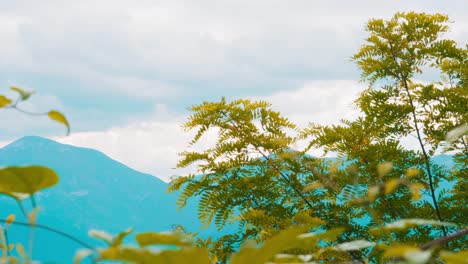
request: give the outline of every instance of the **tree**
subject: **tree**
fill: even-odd
[[[366,43],[353,58],[361,70],[363,79],[369,81],[370,87],[361,93],[356,102],[364,116],[353,122],[346,122],[341,126],[327,127],[314,125],[306,132],[314,137],[312,145],[316,147],[321,146],[351,158],[360,160],[365,170],[377,166],[368,164],[371,159],[380,162],[391,160],[392,154],[376,150],[383,146],[388,150],[393,148],[396,155],[403,159],[403,166],[412,166],[419,169],[422,174],[418,181],[430,190],[431,204],[425,203],[418,207],[433,208],[435,218],[441,221],[451,219],[453,206],[444,202],[442,208],[439,200],[448,198],[448,194],[435,192],[442,181],[455,180],[450,174],[446,173],[446,168],[435,165],[431,159],[435,154],[449,131],[468,122],[467,108],[468,102],[466,81],[467,75],[467,49],[459,48],[454,41],[442,38],[443,33],[448,31],[448,17],[440,14],[432,15],[423,14],[412,13],[398,13],[390,20],[375,19],[368,22],[367,29],[370,33]],[[450,147],[458,157],[466,157],[468,152],[466,139],[461,137]],[[418,151],[403,150],[401,140],[409,136],[415,137],[418,147]],[[432,68],[442,73],[440,80],[429,81],[430,75],[425,73]],[[352,133],[357,130],[364,138],[351,137],[345,138],[342,130]],[[413,214],[418,211],[410,210],[411,204],[407,204],[406,212]],[[357,151],[350,146],[354,144],[361,146]],[[401,213],[391,210],[392,214],[402,217]],[[442,226],[443,235],[447,235],[447,230]],[[403,200],[397,200],[398,205],[405,204]],[[430,212],[422,211],[423,215]],[[417,81],[423,78],[427,80]]]
[[[387,262],[396,263],[465,263],[468,258],[466,218],[467,212],[467,151],[468,119],[466,111],[468,103],[467,84],[467,48],[458,47],[454,41],[442,38],[448,28],[446,15],[408,12],[395,14],[390,20],[374,19],[369,21],[366,28],[370,35],[367,41],[353,58],[362,71],[363,80],[370,84],[355,101],[362,115],[355,120],[343,120],[340,125],[324,126],[312,123],[307,129],[300,129],[265,102],[244,100],[207,102],[191,107],[192,113],[183,127],[196,133],[187,151],[183,152],[178,167],[198,166],[197,174],[177,178],[171,184],[170,190],[182,190],[178,205],[183,208],[188,199],[197,197],[199,201],[199,218],[206,225],[213,223],[220,229],[234,223],[239,229],[218,239],[201,239],[179,227],[172,233],[140,233],[135,236],[137,246],[125,245],[122,240],[131,233],[131,228],[114,236],[101,231],[91,231],[91,235],[105,242],[108,247],[79,251],[75,263],[79,263],[82,257],[94,254],[96,260],[118,260],[133,263],[267,263],[329,262],[378,263]],[[0,169],[0,191],[14,197],[18,192],[31,196],[40,189],[33,186],[21,189],[10,181],[30,174],[15,168]],[[455,166],[451,168],[433,163],[433,158],[442,147],[454,156]],[[308,149],[318,147],[339,154],[339,159],[314,158],[307,154]],[[217,134],[214,145],[200,151],[190,149],[212,130]],[[309,140],[311,144],[304,150],[293,150],[292,145],[298,140]],[[403,139],[414,136],[418,148],[404,148]],[[7,98],[0,96],[0,107],[19,108]],[[171,245],[171,250],[152,250],[152,246]],[[428,69],[439,70],[441,78],[436,81]],[[3,239],[0,245],[8,258],[8,242]],[[50,180],[44,187],[53,185],[55,176],[48,171]],[[452,191],[440,187],[445,183],[452,183]],[[13,219],[4,219],[8,226]]]
[[[456,154],[458,166],[452,169],[434,164],[432,160],[448,132],[467,122],[467,49],[458,47],[454,41],[442,37],[448,30],[448,17],[440,14],[409,13],[396,13],[390,20],[373,19],[368,22],[366,29],[369,33],[367,41],[353,58],[362,72],[363,80],[369,81],[370,87],[362,92],[356,102],[363,115],[354,121],[344,120],[341,125],[325,126],[314,124],[298,133],[298,129],[285,118],[270,109],[268,103],[243,100],[228,102],[206,103],[190,108],[193,112],[184,128],[197,130],[192,146],[210,129],[218,131],[216,145],[199,152],[191,151],[183,152],[178,168],[198,163],[200,175],[177,178],[172,184],[172,190],[183,189],[179,203],[182,207],[190,197],[200,196],[199,217],[206,225],[214,218],[219,229],[230,219],[240,225],[238,233],[226,236],[212,244],[214,255],[221,256],[222,262],[245,239],[266,240],[279,231],[303,223],[294,219],[305,217],[311,222],[321,220],[325,222],[320,228],[330,230],[335,227],[345,227],[345,231],[337,237],[336,244],[354,239],[417,244],[454,232],[466,224],[458,211],[466,211],[466,195],[458,189],[450,193],[440,188],[441,182],[454,181],[459,188],[467,184],[460,176],[466,175],[466,137],[459,137],[448,147]],[[371,232],[371,229],[407,218],[426,218],[431,215],[440,222],[441,232],[436,232],[436,223],[412,228],[389,237]],[[308,156],[305,152],[292,150],[290,146],[300,138],[310,140],[309,148],[320,147],[339,154],[343,161],[328,168],[325,161]],[[376,259],[382,258],[384,250],[378,248],[369,252],[361,251],[340,258],[361,259],[364,255]],[[406,149],[401,141],[410,136],[415,137],[419,150]],[[429,82],[430,74],[426,74],[430,68],[439,70],[441,79]],[[466,244],[451,242],[452,249],[466,248]],[[450,220],[458,224],[448,228],[444,220]],[[368,223],[355,223],[358,218],[368,219]],[[429,191],[430,202],[420,194]]]
[[[321,222],[318,215],[324,213],[326,205],[320,201],[326,198],[324,192],[305,192],[303,188],[306,182],[310,182],[314,171],[307,169],[317,161],[289,148],[295,139],[287,134],[288,130],[295,130],[296,126],[276,112],[271,110],[267,102],[251,102],[247,100],[238,100],[228,103],[224,99],[216,103],[206,102],[191,109],[195,112],[183,126],[188,130],[196,128],[197,132],[191,144],[195,144],[206,132],[213,129],[219,130],[216,145],[201,152],[189,151],[183,152],[178,167],[185,167],[197,162],[202,175],[177,178],[171,185],[171,191],[184,187],[178,203],[183,207],[188,199],[194,196],[200,196],[199,209],[199,218],[207,226],[213,221],[220,230],[228,223],[238,222],[240,226],[237,233],[224,236],[212,245],[217,257],[224,262],[227,258],[238,246],[240,242],[246,239],[255,239],[261,242],[280,230],[295,224],[308,224]],[[314,168],[316,175],[323,173]]]

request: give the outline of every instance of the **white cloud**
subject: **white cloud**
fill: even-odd
[[[447,13],[454,22],[450,36],[464,44],[468,39],[468,17],[464,1],[418,0],[414,1],[396,0],[386,1],[364,0],[351,1],[333,0],[328,1],[240,0],[195,1],[181,0],[160,1],[150,0],[133,1],[127,0],[82,0],[78,1],[50,0],[37,1],[17,0],[0,2],[0,35],[4,40],[0,46],[0,72],[0,83],[41,84],[41,94],[54,94],[57,98],[39,98],[33,102],[36,109],[63,108],[59,98],[77,94],[81,96],[74,105],[86,105],[83,109],[65,109],[67,113],[72,113],[71,120],[75,133],[60,141],[95,148],[137,169],[167,178],[174,173],[171,169],[177,160],[177,153],[184,149],[189,136],[181,132],[179,126],[184,117],[168,109],[180,108],[180,104],[190,104],[221,96],[265,99],[273,103],[273,108],[282,112],[293,121],[305,126],[307,122],[332,123],[343,117],[353,117],[357,114],[350,105],[361,85],[353,81],[335,81],[342,79],[359,79],[358,73],[349,58],[364,40],[364,23],[371,17],[390,17],[394,12],[408,10]],[[142,115],[123,105],[131,113],[117,122],[109,122],[112,110],[106,112],[107,94],[148,101],[158,98],[166,107],[160,105],[155,116]],[[30,130],[32,122],[30,117],[0,113],[3,131],[9,130],[8,135],[21,135]],[[91,109],[83,102],[103,98]],[[38,120],[37,124],[39,131],[49,123]],[[107,123],[115,126],[101,131],[101,124]],[[85,130],[96,132],[78,132]]]
[[[110,91],[127,96],[150,97],[189,95],[224,95],[233,89],[242,96],[263,93],[297,85],[308,79],[347,79],[358,78],[357,72],[348,58],[355,52],[365,36],[363,29],[365,22],[372,17],[388,17],[397,11],[409,10],[448,13],[454,21],[452,34],[457,40],[467,42],[467,22],[466,9],[461,1],[438,1],[432,0],[406,1],[321,1],[301,0],[292,2],[275,0],[252,0],[186,1],[182,0],[160,1],[101,0],[61,1],[53,0],[35,1],[17,0],[0,3],[0,35],[9,41],[2,42],[0,68],[6,72],[29,73],[59,77],[82,83],[80,87],[83,92],[92,94],[99,90]]]
[[[157,105],[154,114],[133,122],[128,125],[103,131],[73,133],[68,137],[58,137],[59,142],[80,146],[93,148],[101,151],[113,158],[137,170],[157,176],[166,181],[173,175],[183,175],[190,172],[195,172],[193,167],[182,170],[173,170],[178,160],[178,154],[187,148],[190,139],[193,133],[185,133],[180,127],[186,117],[172,113],[163,105]],[[362,85],[352,81],[325,81],[323,82],[309,82],[297,89],[278,92],[268,97],[250,98],[254,100],[261,99],[271,102],[273,109],[277,110],[293,121],[304,127],[310,121],[325,124],[337,122],[342,118],[351,118],[356,116],[357,112],[353,110],[352,103]],[[202,149],[212,145],[214,134],[206,136],[196,148]],[[312,154],[318,154],[321,152],[317,151]]]
[[[62,102],[58,97],[48,94],[33,94],[34,99],[18,103],[18,108],[36,114],[42,114],[42,116],[34,116],[22,113],[13,109],[0,109],[0,115],[2,136],[8,138],[14,135],[18,136],[31,134],[32,131],[39,133],[46,131],[51,127],[57,128],[49,123],[51,123],[46,114],[49,110],[53,109],[63,111],[65,108]],[[19,96],[12,91],[8,91],[2,94],[14,100]],[[34,90],[27,87],[22,87],[29,92]]]
[[[353,103],[359,92],[363,90],[364,85],[356,81],[340,80],[342,81],[312,81],[306,82],[303,86],[298,89],[287,91],[281,91],[266,97],[253,97],[253,99],[261,99],[272,103],[274,109],[279,111],[285,115],[294,122],[303,127],[308,125],[309,121],[322,124],[327,124],[336,123],[340,118],[351,119],[358,115],[358,111],[354,108]]]
[[[164,122],[152,121],[152,122],[133,124],[123,127],[113,128],[106,131],[88,132],[81,132],[75,133],[68,137],[57,138],[60,142],[78,146],[93,148],[101,151],[113,158],[137,170],[151,174],[167,180],[175,173],[172,169],[175,165],[177,161],[177,153],[184,149],[187,137],[182,132],[178,123],[174,122]]]

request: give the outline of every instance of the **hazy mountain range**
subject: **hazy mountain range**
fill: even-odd
[[[43,165],[53,169],[61,176],[58,186],[40,192],[37,196],[38,205],[43,209],[39,212],[38,223],[56,228],[71,234],[95,246],[103,245],[87,236],[89,229],[104,230],[114,234],[133,226],[137,232],[146,231],[164,231],[171,230],[173,225],[182,225],[190,232],[200,232],[200,223],[197,217],[197,205],[195,200],[179,212],[176,203],[179,193],[167,193],[168,184],[156,177],[136,171],[96,150],[71,146],[40,137],[31,136],[22,138],[0,149],[0,166],[25,165]],[[51,263],[71,263],[76,250],[82,247],[77,243],[52,233],[36,229],[34,235],[34,259],[45,260]],[[17,216],[17,220],[26,222],[17,205],[11,198],[0,196],[0,217],[4,218],[13,213]],[[9,231],[10,241],[27,243],[30,233],[28,227],[13,226]],[[452,156],[442,155],[433,159],[437,163],[453,166]],[[214,227],[201,230],[201,235],[220,235]],[[26,205],[30,208],[28,201],[23,201]]]
[[[65,145],[44,138],[31,136],[22,138],[0,149],[0,166],[25,165],[44,165],[53,169],[60,175],[60,181],[57,186],[40,192],[37,196],[37,203],[42,208],[38,217],[38,223],[60,229],[94,245],[100,245],[87,236],[89,229],[99,229],[114,233],[133,227],[137,231],[165,231],[170,230],[174,224],[180,224],[190,231],[199,231],[200,225],[196,211],[196,203],[190,204],[179,212],[176,205],[177,193],[167,193],[168,184],[156,177],[133,170],[101,153],[95,150]],[[56,261],[63,263],[70,263],[75,252],[81,246],[74,242],[53,233],[37,230],[35,231],[34,258],[39,260]],[[0,196],[0,217],[4,218],[13,212],[17,217],[17,221],[24,220],[16,203],[8,197]],[[11,242],[22,241],[27,241],[29,236],[29,228],[14,226],[9,232]],[[203,234],[212,235],[217,231],[213,228],[203,230]],[[29,207],[29,200],[23,203]]]

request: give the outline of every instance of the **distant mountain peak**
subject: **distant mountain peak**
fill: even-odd
[[[78,164],[82,166],[90,166],[95,167],[100,166],[104,168],[110,167],[123,170],[127,173],[135,173],[147,176],[157,179],[162,182],[161,178],[148,174],[142,173],[108,156],[102,152],[92,148],[82,147],[58,142],[54,140],[38,136],[26,136],[16,140],[0,149],[0,166],[8,164],[15,165],[29,165],[34,164],[38,165],[67,164],[71,166]]]
[[[5,146],[3,149],[19,148],[30,147],[34,147],[45,146],[45,145],[49,146],[53,145],[57,146],[58,145],[62,145],[62,144],[50,139],[38,136],[26,136],[21,138],[20,138]]]

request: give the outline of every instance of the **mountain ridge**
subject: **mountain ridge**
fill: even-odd
[[[98,229],[116,233],[133,226],[137,232],[152,231],[164,231],[171,230],[173,225],[181,225],[190,231],[198,231],[200,227],[196,212],[196,204],[192,203],[179,212],[176,203],[179,193],[167,193],[168,184],[155,176],[139,172],[109,157],[103,153],[93,149],[77,147],[36,136],[29,136],[18,139],[0,149],[0,166],[40,165],[49,167],[58,173],[60,180],[56,186],[39,192],[36,196],[37,204],[44,209],[39,212],[38,223],[64,231],[96,246],[101,245],[86,235],[90,229]],[[35,237],[35,259],[69,263],[79,246],[57,235],[44,232],[39,230]],[[10,214],[15,214],[18,221],[26,221],[14,200],[8,197],[0,196],[0,217],[4,219]],[[28,228],[12,226],[10,240],[27,242],[29,235]],[[30,209],[29,201],[24,201],[25,206]],[[214,232],[211,228],[207,233]]]
[[[90,229],[98,229],[114,233],[122,231],[133,226],[137,232],[171,230],[174,225],[182,225],[188,232],[199,232],[203,236],[218,236],[225,231],[218,232],[214,226],[202,230],[197,215],[197,199],[191,201],[179,213],[176,202],[180,192],[167,193],[168,184],[157,177],[135,170],[97,150],[60,143],[53,140],[35,136],[26,136],[0,148],[0,166],[42,165],[54,169],[61,177],[58,185],[40,192],[37,196],[37,202],[43,209],[39,214],[38,223],[53,227],[73,235],[96,246],[102,245],[86,236]],[[37,230],[36,233],[34,258],[39,260],[56,261],[69,264],[75,252],[80,246],[57,235]],[[0,218],[5,218],[13,212],[19,221],[26,221],[15,203],[11,198],[0,196]],[[12,241],[28,241],[29,229],[22,227],[13,226],[10,232]],[[434,158],[434,162],[445,164],[449,167],[454,163],[451,155],[439,155]]]

